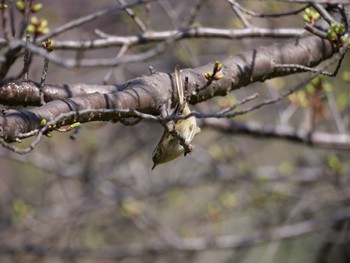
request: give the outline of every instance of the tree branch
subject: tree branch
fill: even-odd
[[[40,87],[40,84],[32,81],[23,81],[18,81],[8,82],[2,85],[0,91],[0,104],[7,105],[35,106],[41,106],[41,93],[43,94],[45,103],[55,100],[60,100],[68,98],[80,96],[93,93],[98,92],[102,94],[111,93],[117,91],[118,87],[115,85],[90,85],[82,83],[76,84],[45,84]]]
[[[346,134],[335,134],[324,132],[312,132],[301,129],[296,129],[292,127],[283,125],[268,125],[261,123],[251,121],[239,122],[226,119],[204,119],[199,123],[204,127],[212,128],[226,133],[235,134],[251,135],[255,138],[279,138],[295,142],[312,145],[314,146],[327,148],[350,149],[350,135]]]
[[[139,257],[151,253],[162,254],[176,251],[183,252],[199,252],[211,249],[235,249],[254,246],[262,243],[293,238],[304,235],[330,227],[337,222],[350,218],[350,207],[345,207],[319,220],[309,220],[298,223],[277,227],[269,230],[257,232],[249,235],[237,236],[233,235],[219,236],[210,238],[204,237],[180,239],[176,239],[176,245],[172,245],[158,240],[149,241],[148,243],[135,243],[127,245],[116,246],[105,248],[101,248],[97,250],[91,250],[83,248],[65,249],[55,249],[48,247],[29,244],[24,244],[21,246],[16,246],[3,244],[0,248],[0,254],[14,254],[25,253],[40,256],[64,258],[79,257],[84,257],[104,259],[120,259],[132,257]]]
[[[301,35],[304,31],[303,29],[293,28],[263,28],[253,27],[241,29],[227,29],[204,27],[195,27],[191,28],[187,28],[175,30],[145,32],[140,35],[122,36],[107,35],[103,38],[84,41],[70,40],[55,40],[55,49],[72,50],[89,50],[93,49],[127,45],[132,46],[145,43],[164,41],[177,34],[178,39],[191,38],[212,38],[235,39],[241,39],[249,37],[254,38],[262,37],[283,38],[289,38]],[[0,38],[0,47],[8,45],[5,39]],[[39,45],[41,42],[35,42]]]
[[[88,22],[90,22],[98,18],[106,15],[109,13],[113,12],[138,5],[151,2],[156,0],[137,0],[129,4],[121,4],[123,5],[117,4],[112,6],[98,11],[94,13],[88,15],[71,21],[63,25],[56,28],[51,32],[37,39],[37,42],[40,43],[45,40],[72,29],[80,26]]]
[[[335,54],[337,50],[330,41],[311,35],[305,36],[280,44],[262,47],[230,57],[222,61],[224,66],[221,71],[223,75],[221,79],[214,81],[208,86],[205,74],[212,71],[213,63],[198,68],[182,70],[183,78],[187,78],[186,94],[190,94],[188,100],[193,104],[210,99],[215,96],[224,96],[234,90],[254,82],[295,73],[276,69],[273,65],[282,63],[297,64],[312,67]],[[145,76],[129,81],[120,87],[120,91],[106,94],[96,93],[59,101],[53,101],[41,107],[7,115],[0,118],[0,135],[8,141],[13,141],[20,133],[26,133],[39,128],[41,119],[51,120],[57,116],[72,111],[79,111],[91,109],[114,109],[118,110],[133,109],[144,113],[159,114],[159,110],[164,103],[173,97],[173,76],[163,73],[157,73],[150,76]],[[69,120],[83,122],[97,120],[108,120],[117,118],[112,113],[91,116],[76,116]],[[64,124],[70,123],[67,119]]]

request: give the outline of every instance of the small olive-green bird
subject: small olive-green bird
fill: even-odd
[[[184,153],[184,149],[179,140],[171,135],[167,128],[165,128],[162,136],[156,147],[153,152],[152,161],[153,159],[153,165],[152,170],[160,164],[168,162],[175,159]],[[175,123],[175,130],[184,138],[186,143],[189,144],[191,143],[195,135],[201,131],[200,127],[198,127],[195,116],[192,116],[186,119],[176,120]],[[178,101],[177,110],[176,114],[183,115],[187,115],[191,113],[190,109],[187,102],[184,97],[184,91],[180,71],[178,66],[176,66],[175,71],[175,78]]]

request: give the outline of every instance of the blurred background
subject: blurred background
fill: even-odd
[[[350,262],[349,232],[349,154],[347,150],[314,147],[281,139],[258,137],[253,134],[229,134],[207,127],[195,139],[196,148],[193,153],[158,167],[152,172],[152,152],[163,131],[162,126],[155,122],[144,121],[134,126],[125,126],[120,123],[99,122],[82,125],[73,141],[67,133],[54,133],[52,138],[46,138],[29,154],[21,156],[0,147],[0,262],[172,262],[289,262]],[[120,65],[114,68],[65,69],[50,63],[46,83],[75,83],[102,84],[104,80],[109,84],[121,84],[130,79],[149,74],[149,65],[162,72],[173,72],[177,63],[183,68],[195,67],[260,46],[285,40],[260,37],[237,40],[214,38],[184,39],[173,43],[160,55],[146,61]],[[335,132],[341,126],[345,134],[349,129],[349,74],[345,70],[349,68],[349,59],[345,58],[341,71],[336,78],[323,80],[332,88],[325,96],[321,114],[316,121],[316,130]],[[250,85],[223,97],[216,98],[192,107],[203,112],[213,112],[255,93],[260,97],[245,105],[241,109],[273,97],[301,82],[309,74],[297,74]],[[163,0],[146,6],[142,4],[132,9],[136,15],[147,24],[150,30],[159,31],[180,28],[197,1],[179,1]],[[126,12],[119,10],[58,36],[54,40],[86,40],[99,38],[93,31],[98,29],[108,34],[119,36],[135,35],[141,32]],[[35,16],[47,19],[51,29],[119,2],[110,0],[90,1],[80,0],[42,1],[45,8]],[[234,119],[243,122],[248,121],[272,125],[281,124],[281,120],[296,128],[302,128],[309,108],[293,97]],[[193,25],[228,29],[244,28],[241,22],[227,1],[204,1],[195,18]],[[303,28],[302,13],[280,18],[249,18],[253,25],[266,28]],[[259,13],[276,13],[300,8],[300,5],[273,1],[237,1],[246,8]],[[95,58],[108,58],[116,56],[120,47],[84,51],[80,56]],[[29,79],[40,81],[43,59],[36,57],[29,73]],[[153,47],[157,43],[147,43],[131,48],[130,55]],[[55,50],[56,55],[67,58],[77,56],[77,51]],[[335,124],[334,111],[330,110],[329,102],[335,105],[342,124]],[[21,60],[8,75],[15,74],[22,66]]]

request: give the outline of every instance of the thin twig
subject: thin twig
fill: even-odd
[[[24,35],[26,31],[27,26],[29,21],[29,18],[31,10],[33,0],[29,0],[24,2],[25,4],[24,12],[22,20],[20,24],[20,28],[17,32],[16,38],[19,39],[21,39]]]
[[[168,17],[171,23],[173,28],[179,28],[181,24],[181,22],[179,18],[179,15],[175,8],[172,8],[172,7],[168,1],[160,1],[159,3],[162,8],[164,12]],[[186,41],[182,41],[178,43],[181,47],[187,54],[189,58],[188,61],[190,66],[195,67],[199,66],[200,62],[197,55],[195,55],[193,49],[193,45],[191,45]]]
[[[5,8],[5,0],[1,0],[1,4],[2,6],[1,10],[2,22],[2,28],[4,33],[4,37],[6,41],[10,40],[12,37],[9,30],[8,25],[8,18],[9,20],[8,13],[8,8],[9,7]]]
[[[48,58],[44,58],[44,64],[41,77],[39,89],[40,89],[40,104],[42,105],[46,104],[44,96],[45,95],[42,89],[46,79],[49,65],[49,60]]]
[[[20,253],[45,257],[55,256],[64,259],[70,257],[85,257],[90,259],[111,260],[118,260],[133,257],[139,257],[150,254],[155,255],[169,253],[181,252],[185,253],[206,251],[215,249],[220,250],[230,250],[246,248],[269,242],[284,240],[288,240],[312,233],[323,231],[331,227],[338,222],[350,219],[350,208],[347,206],[331,212],[318,219],[311,219],[271,228],[255,232],[251,234],[235,235],[208,236],[188,238],[177,238],[175,244],[171,242],[166,242],[163,240],[148,240],[147,242],[131,243],[131,244],[108,247],[102,247],[98,249],[88,249],[79,247],[70,249],[56,249],[49,246],[39,246],[33,243],[28,243],[21,246],[10,245],[6,244],[2,246],[2,253],[11,255]],[[25,251],[22,250],[25,246]]]
[[[124,8],[124,9],[127,13],[132,19],[142,32],[146,32],[147,31],[147,27],[146,26],[138,16],[134,13],[132,9],[128,8]],[[121,5],[125,6],[127,3],[123,0],[118,0]]]
[[[151,8],[152,8],[151,3],[146,3],[145,5],[146,21],[146,26],[147,30],[146,31],[152,30],[151,29],[151,20],[150,22]]]
[[[20,44],[27,48],[33,53],[49,59],[52,62],[56,64],[67,68],[80,67],[113,67],[125,63],[132,63],[146,60],[158,55],[165,50],[167,41],[159,44],[154,48],[142,53],[131,55],[126,56],[118,58],[107,59],[81,59],[79,62],[75,59],[68,59],[60,57],[55,55],[49,54],[44,50],[39,48],[32,44],[28,44],[27,46]]]
[[[34,130],[28,133],[19,134],[16,140],[20,141],[22,139],[30,137],[34,135],[38,135],[35,139],[28,147],[24,148],[20,148],[6,142],[4,139],[0,138],[0,142],[4,147],[13,151],[19,154],[26,154],[32,151],[37,145],[41,141],[42,137],[51,127],[65,119],[75,116],[76,118],[80,115],[89,114],[99,114],[116,113],[114,114],[123,113],[128,115],[131,117],[135,117],[145,119],[150,119],[159,121],[162,118],[144,113],[131,109],[132,110],[116,109],[98,109],[94,110],[88,109],[90,110],[74,111],[61,114],[46,123],[47,124],[40,129]]]
[[[259,95],[260,94],[256,93],[252,95],[251,95],[229,107],[226,108],[218,112],[218,114],[226,114],[231,111],[235,109],[235,108],[244,104],[257,98]]]
[[[313,68],[297,64],[275,64],[273,65],[274,69],[282,69],[285,71],[289,72],[291,71],[306,72],[321,73],[319,74],[332,77],[336,76],[334,74],[334,72],[323,71],[316,68]]]
[[[41,77],[40,86],[41,87],[42,87],[46,79],[47,75],[48,68],[49,64],[49,61],[46,57],[44,60],[44,64]]]
[[[310,131],[306,129],[295,128],[288,125],[278,124],[267,124],[259,122],[249,121],[236,121],[228,119],[204,119],[198,122],[206,128],[210,128],[231,134],[249,135],[255,138],[273,138],[310,145],[322,148],[349,150],[350,148],[350,135],[346,133],[333,133],[318,131],[313,131],[310,137]]]
[[[326,4],[334,4],[332,5],[339,4],[350,4],[349,1],[350,0],[277,0],[283,2],[300,3],[308,3],[313,2],[311,3]]]
[[[333,23],[334,24],[339,25],[339,24],[329,13],[321,4],[317,3],[310,3],[311,5],[321,16],[329,25]]]
[[[342,118],[335,100],[333,93],[329,92],[326,93],[326,94],[329,107],[331,113],[335,122],[337,128],[340,133],[346,133],[346,128],[342,120]]]
[[[190,11],[188,16],[188,20],[183,23],[182,27],[185,28],[191,26],[194,22],[194,21],[200,10],[200,9],[206,0],[197,0],[196,4],[192,7]]]
[[[16,33],[15,30],[15,17],[14,13],[15,5],[13,0],[9,0],[9,11],[10,21],[10,25],[12,37],[14,37]]]
[[[78,62],[76,59],[72,59],[64,58],[53,55],[49,55],[41,49],[34,45],[28,44],[26,47],[22,41],[15,41],[13,42],[20,46],[24,46],[34,53],[43,57],[47,57],[54,63],[67,68],[80,67],[111,67],[116,66],[122,63],[129,63],[143,61],[153,57],[163,52],[168,44],[183,38],[194,37],[222,37],[232,39],[238,39],[248,37],[262,37],[275,36],[279,35],[280,37],[293,36],[300,34],[304,31],[302,30],[293,31],[295,30],[271,29],[264,29],[254,28],[234,30],[201,28],[191,28],[187,30],[175,30],[169,31],[164,35],[153,32],[149,35],[143,35],[142,38],[135,36],[126,39],[118,37],[100,40],[89,41],[85,43],[77,42],[65,43],[72,48],[80,50],[89,48],[106,47],[114,45],[126,44],[130,46],[141,43],[143,41],[165,41],[152,49],[142,53],[125,56],[121,58],[91,59],[83,59]],[[59,42],[55,40],[55,48],[60,48]]]
[[[234,0],[232,1],[228,1],[231,3],[231,7],[233,11],[237,14],[238,18],[240,19],[244,26],[244,27],[248,28],[252,25],[251,24],[247,18],[246,18],[241,9],[237,7],[238,6],[234,3],[236,3]]]
[[[226,0],[232,5],[230,6],[234,7],[247,14],[254,17],[262,17],[260,18],[269,17],[273,17],[278,18],[282,16],[288,16],[297,14],[305,10],[309,5],[309,4],[301,8],[299,8],[295,10],[290,11],[281,13],[271,13],[273,14],[265,13],[257,13],[247,9],[243,7],[234,0]]]
[[[346,51],[348,47],[348,43],[346,41],[338,53],[334,56],[334,59],[337,60],[337,64],[336,68],[334,72],[330,72],[320,69],[311,68],[306,66],[295,64],[274,64],[274,68],[276,69],[281,68],[279,69],[292,70],[298,70],[304,72],[312,72],[317,74],[318,75],[324,75],[332,77],[334,77],[338,74],[340,67],[345,55]],[[323,67],[326,68],[331,64],[327,63],[327,66]],[[330,61],[333,62],[333,59]]]
[[[327,32],[324,31],[319,29],[312,25],[308,23],[307,22],[304,26],[305,30],[309,31],[311,33],[324,39],[327,39]]]
[[[65,24],[54,29],[52,32],[45,35],[39,38],[38,37],[38,42],[44,41],[46,39],[51,38],[60,34],[67,31],[80,26],[86,23],[94,20],[100,17],[108,14],[112,12],[116,11],[135,6],[136,5],[143,4],[151,2],[156,0],[137,0],[129,4],[123,5],[114,5],[108,8],[103,9],[96,12],[80,18],[71,21]]]
[[[25,51],[23,59],[23,63],[24,63],[23,67],[24,79],[28,79],[29,71],[30,59],[31,61],[30,57],[30,53],[28,49],[25,49]],[[30,40],[30,36],[27,32],[26,37],[26,44],[28,44]]]
[[[122,57],[127,51],[129,47],[130,46],[124,45],[123,45],[121,49],[119,51],[116,57],[114,58],[117,59],[118,59]],[[112,69],[109,69],[105,76],[103,80],[103,84],[106,85],[111,76],[113,71],[114,71],[113,67]]]

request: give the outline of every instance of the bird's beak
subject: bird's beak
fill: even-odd
[[[153,163],[153,165],[151,169],[153,172],[154,168],[158,165],[156,163]]]

